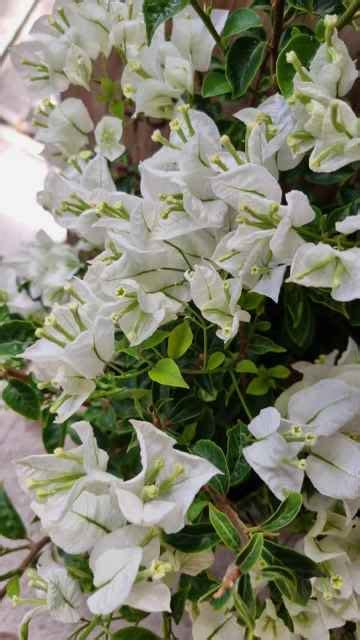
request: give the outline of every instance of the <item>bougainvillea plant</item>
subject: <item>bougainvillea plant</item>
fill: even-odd
[[[19,638],[30,639],[32,618],[43,613],[69,626],[68,639],[176,640],[182,619],[190,619],[193,640],[321,640],[360,638],[360,353],[357,341],[360,323],[360,136],[358,72],[349,47],[356,42],[360,0],[255,0],[250,7],[227,10],[192,0],[55,0],[52,14],[37,21],[28,40],[13,49],[13,60],[37,102],[33,125],[50,167],[39,202],[67,232],[67,243],[55,244],[43,231],[15,257],[1,262],[0,354],[2,402],[20,415],[41,423],[45,453],[16,460],[19,480],[30,499],[38,530],[33,540],[3,488],[0,492],[0,532],[28,551],[17,568],[1,576],[1,594],[26,607]],[[162,631],[150,632],[148,616],[157,612]],[[32,596],[21,593],[25,574]],[[2,556],[15,551],[3,546]]]

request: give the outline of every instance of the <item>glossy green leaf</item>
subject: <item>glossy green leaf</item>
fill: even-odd
[[[285,348],[275,343],[272,339],[267,336],[263,336],[259,334],[254,334],[254,335],[249,346],[249,352],[254,355],[263,355],[267,353],[282,353],[286,351]]]
[[[59,424],[54,421],[54,416],[52,416],[53,419],[48,419],[42,430],[42,440],[45,448],[48,453],[53,453],[56,448],[59,448],[64,446],[65,439],[67,431],[67,427],[65,423]]]
[[[237,531],[229,519],[224,513],[220,511],[210,504],[209,507],[209,518],[211,523],[223,544],[234,551],[237,552],[241,546],[241,540]]]
[[[0,356],[7,357],[15,357],[23,352],[28,345],[33,341],[34,333],[34,326],[29,322],[21,320],[12,320],[0,324]]]
[[[258,370],[258,369],[255,363],[250,360],[246,359],[244,359],[236,364],[235,370],[240,373],[244,373],[257,374]]]
[[[239,423],[227,431],[227,451],[226,458],[230,474],[230,486],[237,486],[246,480],[250,473],[250,467],[246,461],[242,453],[243,449],[248,443],[249,432],[245,424]]]
[[[300,511],[302,504],[302,495],[299,493],[291,492],[269,519],[268,519],[260,525],[261,530],[269,532],[275,532],[289,525],[297,516]]]
[[[40,401],[38,392],[34,387],[18,379],[11,379],[3,392],[2,397],[7,406],[17,413],[31,420],[38,420],[40,416]]]
[[[277,365],[273,367],[272,367],[267,370],[268,374],[273,378],[280,379],[284,379],[288,378],[290,374],[290,370],[286,367],[283,365]]]
[[[25,539],[27,535],[25,526],[2,485],[0,485],[0,535],[13,540],[21,539]]]
[[[225,455],[222,449],[215,443],[210,440],[203,439],[196,442],[193,448],[193,453],[206,459],[218,468],[220,473],[212,478],[209,483],[212,486],[222,493],[227,493],[230,484],[229,471],[227,464]]]
[[[163,358],[157,362],[155,366],[149,371],[149,375],[150,379],[159,384],[174,387],[184,388],[188,389],[189,387],[184,379],[178,366],[175,361],[169,358]]]
[[[263,554],[264,559],[270,564],[275,562],[280,563],[287,567],[299,576],[304,578],[319,577],[323,577],[323,571],[319,565],[309,558],[289,547],[273,542],[269,540],[265,540]]]
[[[193,333],[190,326],[189,326],[188,322],[184,321],[173,329],[170,334],[168,340],[168,348],[167,350],[169,358],[177,359],[184,355],[191,345],[193,341]]]
[[[21,586],[20,585],[20,579],[19,575],[14,575],[8,582],[6,586],[6,595],[11,599],[20,595]]]
[[[285,285],[284,290],[284,298],[283,325],[285,334],[290,343],[303,350],[307,348],[311,343],[314,335],[315,325],[314,316],[307,292],[301,287],[294,285]]]
[[[222,95],[230,93],[232,88],[225,75],[225,71],[219,71],[209,71],[205,77],[203,82],[202,91],[202,97],[207,98]]]
[[[208,371],[212,371],[218,368],[222,365],[225,360],[225,354],[222,352],[215,352],[210,355],[208,359],[207,366]]]
[[[155,32],[160,25],[168,19],[174,16],[189,4],[189,0],[144,0],[143,7],[143,11],[145,22],[148,41],[149,45]]]
[[[228,38],[232,36],[237,35],[246,31],[250,29],[260,27],[262,24],[260,17],[254,11],[250,9],[245,8],[243,9],[239,9],[230,13],[228,17],[224,28],[222,34],[222,38]]]
[[[235,607],[237,615],[244,626],[245,626],[252,631],[255,622],[251,612],[247,604],[244,600],[239,592],[235,588],[232,593]]]
[[[263,534],[259,533],[255,533],[245,548],[244,547],[236,559],[236,563],[240,569],[242,574],[247,574],[261,557],[264,543],[264,538]]]
[[[256,377],[251,381],[247,387],[246,392],[248,395],[259,396],[265,395],[270,389],[270,384],[268,379],[264,377]]]
[[[226,76],[232,88],[232,95],[234,99],[240,97],[245,94],[255,78],[264,59],[266,48],[266,40],[260,40],[254,36],[247,35],[241,37],[233,43],[228,53],[226,61]]]
[[[304,34],[297,35],[290,39],[280,52],[277,62],[276,68],[277,82],[282,93],[285,97],[289,97],[292,93],[293,89],[293,81],[295,74],[295,70],[292,64],[288,63],[286,59],[287,52],[294,51],[303,65],[303,66],[308,67],[318,48],[320,43],[316,38]]]
[[[186,553],[191,553],[198,552],[213,548],[219,541],[219,537],[212,527],[206,524],[197,524],[193,525],[185,526],[179,533],[163,535],[166,543],[171,545],[176,549]]]

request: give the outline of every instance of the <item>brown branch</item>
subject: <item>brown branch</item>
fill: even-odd
[[[32,544],[30,551],[19,566],[19,567],[12,572],[12,576],[19,575],[17,576],[21,577],[27,569],[38,557],[40,553],[45,546],[50,543],[50,539],[47,535],[37,542]],[[0,601],[6,594],[6,585],[0,589]]]
[[[5,370],[1,372],[0,378],[7,379],[5,380],[16,379],[22,381],[27,382],[30,380],[30,376],[24,372],[23,371],[12,368],[6,368]]]
[[[276,65],[279,47],[280,40],[283,28],[284,15],[285,7],[285,0],[272,0],[273,29],[273,31],[270,48],[271,52],[272,72],[274,76],[276,72]]]
[[[212,500],[215,506],[227,516],[239,534],[239,536],[243,546],[245,546],[249,541],[249,535],[247,526],[242,521],[234,507],[227,497],[221,494],[212,487],[208,485],[205,485],[204,490],[208,493]]]

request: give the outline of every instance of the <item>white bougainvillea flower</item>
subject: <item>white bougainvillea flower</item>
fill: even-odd
[[[41,36],[33,39],[27,42],[23,42],[15,46],[11,50],[11,58],[16,70],[26,82],[27,88],[37,98],[47,98],[52,95],[56,95],[67,90],[70,84],[69,80],[64,73],[64,66],[68,47],[66,43],[52,38]]]
[[[217,325],[219,328],[216,334],[219,338],[225,341],[229,340],[237,334],[240,322],[249,322],[250,318],[250,314],[240,308],[237,303],[241,294],[241,282],[236,279],[229,279],[224,281],[214,268],[203,265],[196,265],[194,271],[188,272],[186,276],[190,283],[191,298],[200,310],[204,318]]]
[[[200,457],[184,453],[173,449],[176,441],[172,438],[156,429],[151,423],[134,420],[131,422],[136,432],[140,446],[142,466],[142,471],[132,479],[123,483],[122,487],[116,490],[120,508],[129,522],[144,526],[160,526],[169,534],[180,530],[184,526],[186,513],[195,496],[202,486],[212,477],[220,472],[216,467]]]
[[[345,435],[338,433],[328,438],[324,437],[320,437],[314,447],[312,447],[311,452],[306,461],[306,472],[312,483],[318,491],[324,495],[335,498],[352,500],[360,497],[360,444]]]
[[[17,313],[25,317],[36,313],[41,310],[41,304],[37,301],[33,300],[25,290],[19,291],[17,283],[17,270],[2,263],[0,266],[0,298],[1,304],[6,304],[11,313]]]
[[[257,108],[252,107],[244,108],[233,115],[235,117],[246,124],[248,128],[247,144],[246,150],[249,161],[254,164],[265,165],[270,169],[267,165],[268,161],[277,153],[276,162],[279,170],[290,169],[300,162],[301,156],[293,158],[289,152],[287,144],[287,137],[295,129],[296,119],[293,112],[289,106],[287,101],[278,93],[262,102]]]
[[[54,242],[45,231],[40,230],[33,241],[23,245],[18,254],[5,262],[10,266],[14,267],[20,282],[29,284],[30,295],[34,299],[42,298],[43,303],[47,306],[51,306],[59,293],[63,292],[64,283],[72,278],[81,266],[78,256],[78,249],[63,243]]]
[[[63,512],[63,507],[74,487],[76,491],[80,481],[96,471],[102,472],[106,470],[108,461],[108,454],[97,446],[91,425],[84,420],[73,424],[72,428],[81,440],[82,444],[67,451],[58,448],[54,454],[47,454],[28,456],[17,461],[17,467],[19,480],[23,489],[28,492],[42,505],[46,505],[45,516],[49,515],[52,505],[54,506],[55,520],[58,513]]]
[[[350,163],[360,160],[360,135],[358,127],[358,119],[356,115],[349,105],[345,101],[339,100],[331,100],[323,118],[321,129],[310,157],[309,162],[309,166],[313,172],[333,172]]]
[[[67,52],[64,69],[64,71],[71,84],[80,86],[90,91],[90,84],[92,72],[92,63],[88,53],[76,45],[72,44]]]
[[[282,205],[282,193],[279,185],[272,175],[264,168],[254,164],[246,164],[232,171],[226,172],[212,180],[213,189],[216,195],[227,203],[239,214],[236,219],[238,227],[225,236],[219,243],[212,258],[219,268],[225,269],[242,280],[244,285],[253,288],[259,283],[257,291],[269,295],[277,301],[284,271],[284,265],[289,265],[298,247],[305,243],[295,229],[312,221],[315,215],[306,196],[302,193],[294,190],[286,194],[287,205]]]
[[[230,611],[222,609],[216,609],[207,602],[203,602],[198,605],[198,614],[193,621],[192,632],[193,640],[208,640],[209,637],[215,640],[242,640],[245,636],[245,630],[237,622],[235,615]]]
[[[175,16],[173,23],[173,27],[171,40],[185,59],[190,59],[194,69],[198,71],[205,72],[209,69],[212,52],[216,43],[213,37],[193,8],[189,6]],[[229,12],[222,10],[211,10],[210,18],[216,30],[221,33],[224,27]]]
[[[299,634],[300,636],[309,640],[329,640],[329,629],[332,625],[327,625],[321,614],[320,608],[318,603],[315,599],[311,599],[307,602],[306,606],[300,605],[284,597],[284,602],[293,622],[295,633]]]
[[[289,281],[307,287],[322,287],[331,289],[331,296],[336,300],[344,302],[353,300],[358,298],[360,294],[360,274],[359,270],[360,252],[358,248],[349,249],[342,251],[336,249],[324,243],[307,243],[297,249],[292,262]]]
[[[302,462],[297,457],[303,447],[303,443],[295,442],[288,442],[278,433],[273,433],[262,440],[244,448],[243,453],[246,460],[249,464],[271,490],[279,500],[283,500],[289,491],[300,492],[304,478],[304,472]]]
[[[335,226],[337,231],[345,235],[350,235],[360,230],[360,213],[349,216],[343,220],[336,222]]]
[[[95,150],[109,160],[114,161],[125,152],[125,146],[120,143],[123,133],[123,124],[121,119],[110,116],[104,116],[97,125],[95,129],[95,139],[97,144]]]
[[[38,116],[40,124],[37,128],[37,139],[41,142],[55,146],[66,158],[78,154],[82,149],[88,145],[88,135],[93,129],[93,123],[89,114],[85,106],[81,100],[74,98],[67,98],[57,106],[51,105],[49,115],[44,115],[42,119]]]
[[[51,562],[48,566],[38,566],[38,571],[30,570],[30,576],[29,585],[36,590],[37,597],[25,600],[15,595],[12,599],[15,605],[25,605],[29,604],[36,605],[35,608],[27,612],[20,623],[19,637],[23,637],[22,630],[28,627],[32,619],[39,615],[46,614],[57,621],[66,624],[74,624],[80,621],[83,602],[83,596],[77,581],[72,578],[64,567]]]
[[[265,607],[260,617],[256,621],[254,629],[255,635],[264,640],[295,640],[295,636],[290,631],[281,618],[277,614],[276,609],[271,599],[266,599]]]
[[[125,279],[120,282],[117,302],[112,303],[105,309],[111,313],[113,321],[122,329],[129,341],[131,346],[135,346],[140,344],[154,333],[159,326],[176,318],[177,314],[182,308],[182,304],[161,292],[147,293],[135,280]]]
[[[170,589],[160,580],[173,570],[172,566],[167,559],[159,559],[160,549],[159,530],[131,525],[127,525],[102,538],[97,544],[90,555],[90,565],[95,577],[112,556],[114,564],[108,567],[111,577],[109,583],[99,585],[99,589],[89,598],[88,603],[90,610],[95,613],[110,613],[123,604],[148,612],[170,611]],[[124,573],[129,570],[123,551],[128,552],[132,558],[134,548],[136,553],[134,555],[135,561],[130,564],[131,575],[124,578]],[[137,565],[136,559],[140,554],[140,565]]]

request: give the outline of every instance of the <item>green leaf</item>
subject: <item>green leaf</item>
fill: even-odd
[[[232,88],[232,97],[237,98],[244,95],[253,81],[264,59],[266,48],[266,41],[258,39],[256,36],[243,36],[233,43],[228,53],[226,61],[226,76]]]
[[[242,623],[249,629],[253,629],[254,623],[254,619],[248,606],[245,602],[241,595],[235,588],[232,593],[234,601],[236,612]]]
[[[9,498],[3,486],[0,484],[0,535],[13,540],[25,539],[27,534],[24,524]]]
[[[222,33],[222,38],[227,38],[249,30],[250,29],[260,27],[262,24],[261,20],[257,14],[253,10],[244,8],[246,9],[239,9],[229,14],[229,15]]]
[[[9,581],[6,586],[6,595],[11,599],[15,596],[19,596],[20,594],[21,587],[20,586],[20,579],[19,575],[14,575]]]
[[[22,353],[27,346],[33,341],[34,329],[33,325],[29,322],[20,320],[13,320],[0,324],[0,356],[10,357],[14,357]]]
[[[269,540],[265,540],[263,554],[264,559],[269,563],[274,563],[274,558],[279,564],[279,562],[293,571],[299,576],[304,578],[321,577],[324,575],[322,570],[319,565],[309,558],[286,546],[278,544]]]
[[[38,420],[40,416],[40,401],[38,392],[34,387],[20,380],[15,379],[11,379],[2,394],[3,401],[15,412],[31,420]]]
[[[174,16],[189,4],[189,0],[144,0],[143,7],[143,12],[145,21],[148,43],[150,44],[155,31],[166,20]]]
[[[193,341],[193,333],[187,321],[184,322],[175,327],[170,334],[168,340],[168,348],[167,350],[169,358],[177,359],[184,355],[191,345]]]
[[[270,384],[268,379],[264,377],[256,377],[251,381],[247,387],[246,392],[247,394],[256,396],[260,396],[264,395],[268,392],[270,388]]]
[[[284,331],[290,343],[298,347],[303,350],[309,347],[313,339],[315,328],[315,323],[311,305],[307,293],[304,288],[295,285],[285,285],[284,290],[284,308],[283,323]]]
[[[193,553],[202,551],[213,548],[219,541],[218,535],[214,531],[212,527],[206,524],[197,524],[193,525],[185,526],[179,533],[163,535],[166,543],[171,545],[176,549],[186,553]]]
[[[223,544],[227,547],[237,552],[241,545],[241,540],[237,531],[227,516],[222,512],[217,509],[211,504],[209,506],[209,518],[211,523]]]
[[[291,570],[286,567],[282,565],[270,565],[262,568],[262,574],[266,579],[275,583],[282,594],[286,597],[293,601],[297,601],[297,582],[296,577]]]
[[[188,389],[189,387],[184,379],[178,366],[175,361],[169,358],[163,358],[157,362],[155,366],[149,371],[149,375],[150,379],[159,384],[174,387],[184,388]]]
[[[155,635],[154,633],[144,628],[136,626],[137,627],[130,627],[121,630],[112,635],[112,640],[160,640],[159,636]]]
[[[250,467],[246,461],[242,453],[243,449],[248,443],[248,430],[246,425],[242,423],[239,423],[227,431],[227,453],[226,457],[230,475],[230,486],[232,487],[241,484],[250,475]]]
[[[229,471],[223,450],[215,443],[210,440],[203,439],[196,442],[193,448],[193,453],[209,461],[219,469],[219,474],[215,476],[208,483],[222,493],[226,494],[229,488],[230,481],[229,476]]]
[[[64,446],[65,439],[67,431],[67,427],[65,423],[59,424],[54,421],[54,415],[47,420],[47,421],[42,430],[42,440],[45,448],[48,453],[53,453],[55,449]]]
[[[255,363],[250,360],[246,359],[242,360],[242,361],[237,363],[235,368],[236,372],[243,373],[257,374],[258,370],[258,369]]]
[[[134,608],[126,605],[125,605],[120,608],[120,613],[123,619],[127,620],[126,621],[134,624],[139,622],[149,615],[149,613]]]
[[[282,49],[278,57],[276,68],[277,82],[282,93],[285,97],[289,97],[292,93],[293,89],[293,81],[295,74],[295,70],[292,64],[288,63],[286,59],[287,53],[291,51],[295,52],[304,67],[308,67],[318,48],[320,43],[316,38],[304,34],[300,34],[291,38]]]
[[[264,543],[264,537],[262,533],[257,533],[252,536],[250,541],[237,557],[236,562],[240,569],[242,574],[245,574],[249,572],[260,558],[261,557]]]
[[[254,334],[254,335],[249,346],[249,352],[254,355],[263,355],[270,352],[277,353],[282,353],[286,351],[285,348],[277,344],[269,337],[258,334]]]
[[[31,621],[31,618],[21,625],[19,631],[19,640],[29,640],[29,629]]]
[[[279,365],[272,367],[267,370],[268,374],[273,378],[280,379],[284,379],[288,378],[290,374],[290,370],[286,367],[282,365]]]
[[[299,493],[291,492],[272,515],[272,516],[259,526],[263,531],[270,532],[275,532],[289,525],[297,516],[302,506],[302,495]]]
[[[232,88],[225,75],[225,72],[216,70],[217,71],[209,71],[205,77],[203,82],[202,91],[202,97],[207,98],[222,95],[230,93]]]
[[[207,363],[207,369],[208,371],[212,371],[216,369],[222,365],[225,360],[226,355],[222,352],[215,352],[210,355],[210,356]]]

